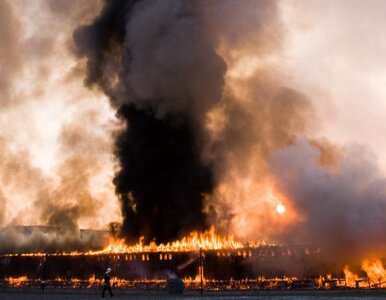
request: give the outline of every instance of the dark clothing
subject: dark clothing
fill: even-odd
[[[113,297],[113,296],[110,283],[111,276],[110,273],[106,273],[104,279],[104,284],[102,293],[102,297],[104,297],[106,290],[108,290],[111,297]]]
[[[104,279],[104,284],[110,285],[110,281],[111,277],[110,273],[106,273]]]

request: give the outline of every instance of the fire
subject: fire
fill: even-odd
[[[348,266],[345,266],[344,270],[346,285],[352,287],[366,287],[364,286],[373,287],[377,287],[386,288],[386,271],[381,260],[379,259],[365,259],[361,265],[362,270],[366,273],[367,278],[361,278],[356,274],[350,271]]]
[[[358,275],[357,275],[350,271],[348,266],[346,265],[344,268],[345,279],[346,285],[351,287],[355,287],[359,279]]]
[[[6,278],[6,280],[10,286],[12,286],[16,287],[20,286],[25,282],[28,280],[27,276],[21,276],[19,277],[10,277]]]
[[[235,241],[233,235],[223,236],[217,235],[214,227],[211,227],[209,230],[201,233],[196,231],[192,232],[187,236],[179,240],[164,244],[162,243],[157,245],[154,241],[148,244],[144,244],[144,238],[142,237],[137,244],[128,246],[123,239],[111,239],[109,244],[104,250],[92,252],[89,254],[119,253],[132,253],[155,252],[183,252],[203,250],[235,249],[245,248],[242,242]]]
[[[370,281],[373,285],[377,285],[380,287],[386,287],[386,271],[380,259],[371,260],[367,259],[362,263],[362,269],[366,272],[368,277]]]
[[[199,266],[198,269],[197,275],[194,277],[186,277],[182,278],[184,284],[190,287],[194,287],[192,286],[198,287],[201,283],[201,279],[204,287],[206,284],[207,280],[204,275],[204,271],[203,266]]]
[[[260,242],[252,242],[243,243],[234,239],[233,235],[222,236],[217,234],[215,228],[212,226],[209,230],[202,232],[194,231],[181,239],[176,241],[165,243],[157,244],[153,241],[148,244],[144,244],[144,237],[141,237],[137,243],[133,245],[127,245],[124,239],[118,239],[111,237],[108,245],[103,250],[92,250],[84,252],[76,251],[56,253],[45,253],[41,252],[27,253],[13,253],[5,254],[3,255],[11,257],[16,256],[36,256],[43,257],[48,255],[53,256],[57,255],[64,256],[98,255],[103,254],[121,254],[125,253],[129,254],[148,253],[155,253],[157,252],[165,254],[159,260],[171,260],[171,254],[166,255],[165,253],[186,252],[190,252],[202,250],[235,250],[242,249],[246,247],[251,248],[257,248],[266,244],[264,241]],[[149,260],[145,258],[141,260]]]

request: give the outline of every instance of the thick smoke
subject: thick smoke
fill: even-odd
[[[206,114],[213,105],[220,100],[224,81],[225,64],[217,54],[213,44],[205,30],[203,21],[199,11],[202,7],[197,1],[107,1],[100,17],[92,24],[76,31],[74,35],[79,54],[88,57],[88,83],[98,85],[109,95],[113,103],[118,109],[118,117],[127,122],[127,129],[117,136],[115,152],[120,168],[115,177],[116,192],[120,200],[124,218],[122,232],[128,238],[136,238],[142,234],[150,239],[155,238],[159,241],[167,241],[188,230],[205,228],[207,224],[203,212],[203,201],[206,193],[210,193],[213,188],[213,175],[209,163],[203,161],[202,150],[205,133],[203,126]]]
[[[122,233],[128,238],[136,238],[141,235],[161,241],[168,240],[187,230],[206,228],[207,218],[222,230],[238,230],[239,225],[248,223],[248,218],[272,216],[255,198],[265,184],[268,173],[266,158],[271,151],[288,145],[314,128],[315,115],[310,103],[301,93],[283,84],[285,78],[267,62],[280,51],[282,35],[277,4],[272,1],[172,1],[106,1],[102,14],[90,25],[79,28],[74,35],[78,55],[87,58],[88,74],[86,82],[89,86],[97,85],[109,96],[121,119],[127,123],[127,129],[118,135],[115,152],[120,169],[116,174],[114,181],[124,217]],[[255,226],[243,227],[244,237],[257,230]],[[254,191],[243,191],[246,180]],[[256,201],[259,209],[251,209],[250,200]],[[270,231],[263,231],[262,235],[270,235]]]
[[[12,92],[15,87],[13,80],[20,72],[20,54],[18,50],[20,46],[19,40],[20,30],[20,25],[10,5],[7,1],[0,1],[0,67],[0,95],[1,99],[0,102],[3,107],[14,101]]]
[[[135,239],[142,235],[159,242],[169,240],[190,230],[201,230],[211,224],[240,238],[290,243],[306,243],[321,247],[324,254],[342,261],[354,261],[370,254],[381,255],[385,248],[382,235],[385,231],[385,179],[372,157],[357,147],[338,147],[317,135],[320,124],[311,100],[328,98],[328,91],[322,98],[313,85],[331,86],[330,75],[341,73],[341,81],[334,77],[332,97],[339,99],[346,94],[351,104],[354,96],[362,104],[375,77],[382,77],[382,45],[376,35],[368,34],[368,22],[358,22],[352,14],[383,11],[377,7],[366,4],[362,9],[353,9],[341,19],[346,4],[304,1],[300,6],[279,5],[277,1],[233,0],[170,0],[114,1],[38,0],[31,6],[20,0],[8,1],[0,0],[0,125],[0,225],[10,227],[0,231],[0,251],[55,251],[97,247],[101,242],[95,235],[84,235],[79,227],[99,227],[118,219],[113,183],[120,202],[123,218],[122,235],[128,239]],[[307,42],[309,54],[303,47],[308,31],[300,31],[290,43],[286,43],[293,27],[282,25],[282,15],[305,6],[312,9],[312,17],[301,9],[293,18],[308,15],[306,24],[317,23],[318,43]],[[288,73],[287,57],[283,53],[292,41],[298,51],[291,63],[297,65],[297,85]],[[324,4],[334,13],[328,18],[338,29],[345,19],[348,31],[337,30],[326,39],[325,23]],[[98,89],[108,96],[123,126],[116,132],[111,109]],[[280,216],[275,209],[280,202],[286,206],[287,212]],[[310,99],[298,87],[307,82],[314,83],[306,92]],[[114,179],[111,153],[115,155],[117,167]],[[358,124],[370,126],[362,112]],[[319,116],[325,101],[315,101]],[[49,227],[21,228],[17,225],[44,225]],[[88,91],[81,85],[86,70]],[[365,40],[372,38],[357,47],[358,34]],[[347,77],[347,71],[358,65],[356,72]],[[377,59],[370,59],[368,53],[376,53]],[[376,13],[378,23],[384,15]],[[359,84],[353,89],[352,78]],[[347,105],[341,105],[348,116]],[[295,27],[305,26],[301,20]],[[363,79],[365,70],[371,75]]]
[[[13,227],[0,228],[0,253],[31,253],[36,252],[61,253],[64,251],[88,251],[92,249],[97,250],[102,248],[106,243],[109,237],[108,231],[88,230],[80,230],[72,231],[70,235],[66,230],[66,227],[36,226],[11,226]]]
[[[271,240],[273,234],[284,229],[289,218],[278,218],[275,208],[279,201],[274,192],[266,157],[273,151],[288,146],[301,136],[310,136],[319,127],[319,122],[311,102],[299,90],[292,87],[283,67],[282,48],[285,37],[280,18],[280,9],[275,1],[243,1],[242,3],[233,1],[222,1],[220,2],[211,2],[205,14],[213,38],[218,41],[218,50],[228,66],[222,100],[209,112],[206,126],[210,134],[210,139],[205,148],[205,154],[214,161],[213,165],[217,183],[214,192],[208,200],[206,207],[213,223],[222,228],[227,232],[231,231],[240,238]],[[231,23],[226,21],[232,19]]]
[[[120,219],[112,204],[105,206],[106,199],[113,199],[114,195],[111,180],[112,174],[105,170],[113,167],[110,159],[111,147],[111,133],[115,125],[111,123],[112,114],[108,115],[108,106],[95,107],[95,99],[104,97],[83,87],[83,66],[77,66],[77,62],[72,52],[72,31],[95,16],[100,7],[99,1],[37,1],[32,5],[26,5],[25,1],[10,1],[0,0],[0,104],[2,108],[0,115],[1,132],[0,138],[0,226],[6,226],[0,230],[0,252],[41,251],[48,250],[53,251],[83,249],[92,246],[101,246],[106,240],[106,236],[99,237],[97,232],[92,237],[82,234],[81,228],[104,228],[109,222]],[[31,225],[26,232],[19,226]],[[46,227],[35,227],[41,225]]]
[[[319,120],[309,99],[291,85],[286,75],[280,71],[284,33],[276,3],[271,1],[152,1],[126,2],[112,1],[107,3],[101,16],[91,25],[78,30],[75,35],[79,53],[88,57],[89,84],[96,83],[109,95],[118,110],[118,115],[127,122],[127,130],[118,135],[116,153],[121,168],[115,176],[116,191],[121,200],[124,217],[124,234],[132,236],[143,234],[150,238],[165,240],[175,237],[179,230],[201,229],[206,215],[216,225],[245,238],[274,238],[279,242],[312,244],[320,246],[326,256],[348,261],[362,258],[370,253],[379,255],[385,247],[381,237],[386,228],[382,216],[385,210],[383,178],[371,158],[351,150],[344,151],[322,139],[313,137],[319,126]],[[287,203],[287,216],[280,219],[275,209],[279,202]],[[203,193],[208,194],[203,208]]]
[[[162,242],[174,238],[181,230],[206,229],[205,217],[202,211],[202,205],[203,193],[212,191],[212,179],[210,171],[200,160],[200,154],[196,146],[194,129],[182,118],[178,121],[178,115],[174,115],[162,120],[156,119],[153,114],[145,111],[139,111],[131,107],[123,106],[119,112],[119,116],[126,118],[130,123],[128,132],[122,132],[118,137],[116,154],[121,162],[122,168],[120,172],[116,174],[114,181],[122,203],[124,221],[123,225],[124,233],[136,237],[139,233],[149,237],[155,237]]]
[[[302,138],[286,149],[279,150],[271,154],[269,161],[279,188],[289,197],[292,204],[298,212],[302,221],[292,224],[281,240],[300,243],[312,243],[322,248],[323,254],[331,260],[349,262],[357,262],[369,255],[375,255],[382,256],[386,248],[386,243],[384,237],[386,230],[386,221],[384,217],[386,210],[386,180],[375,163],[374,157],[363,147],[355,146],[348,148],[340,161],[336,170],[328,170],[320,164],[321,151]]]

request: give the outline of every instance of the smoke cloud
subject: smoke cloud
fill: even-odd
[[[302,138],[286,149],[279,150],[271,154],[269,159],[272,170],[280,190],[285,193],[301,216],[301,221],[290,225],[283,240],[300,243],[308,242],[317,245],[323,249],[323,253],[329,258],[336,261],[357,262],[369,255],[383,255],[386,245],[383,237],[386,227],[384,216],[386,209],[386,191],[385,187],[386,179],[377,166],[373,156],[365,148],[358,146],[348,147],[339,163],[338,169],[332,172],[322,166],[320,162],[321,151]]]
[[[0,226],[8,227],[0,229],[0,251],[34,251],[87,248],[89,244],[95,247],[96,243],[87,238],[80,238],[79,228],[107,228],[108,222],[120,220],[117,205],[112,201],[105,200],[115,198],[111,182],[113,163],[110,157],[112,146],[111,134],[120,126],[113,119],[113,114],[100,93],[86,89],[83,85],[84,66],[78,63],[72,52],[73,45],[71,35],[74,29],[93,18],[101,7],[99,1],[39,1],[32,4],[25,0],[9,1],[1,0],[0,5],[0,103],[2,107],[0,114],[1,131],[0,136]],[[26,236],[20,226],[33,226],[44,225],[44,231],[37,227],[28,227],[32,230]],[[101,105],[95,106],[99,98]],[[99,240],[99,247],[103,243]]]
[[[207,111],[221,98],[224,79],[225,65],[205,31],[203,20],[199,13],[202,5],[191,1],[108,1],[101,14],[93,24],[79,29],[74,34],[79,54],[88,57],[88,84],[97,84],[109,95],[113,103],[118,109],[118,117],[126,122],[127,128],[117,136],[115,153],[120,167],[114,178],[117,194],[120,200],[124,218],[122,232],[128,238],[136,238],[143,235],[150,239],[155,238],[159,241],[166,241],[176,237],[180,233],[196,229],[204,229],[207,225],[202,211],[204,195],[213,189],[213,175],[208,162],[204,162],[200,151],[205,138],[204,123]]]
[[[20,29],[20,25],[10,5],[7,1],[0,1],[0,41],[1,39],[0,48],[0,94],[2,107],[13,101],[13,92],[14,88],[13,79],[20,73],[20,52],[17,50],[20,46],[19,41]]]
[[[61,253],[64,251],[70,252],[75,250],[80,251],[88,251],[92,249],[101,249],[108,239],[108,231],[86,230],[73,230],[69,232],[66,227],[36,226],[24,226],[22,227],[16,226],[4,228],[0,228],[0,240],[2,241],[0,245],[0,253],[34,253],[38,252],[57,253]]]
[[[117,136],[115,154],[120,168],[116,174],[114,181],[124,217],[122,233],[126,238],[136,238],[142,235],[149,239],[168,241],[187,231],[205,228],[208,223],[216,223],[220,229],[237,231],[239,225],[256,215],[267,215],[267,206],[255,211],[250,210],[251,193],[259,193],[264,187],[269,173],[266,160],[271,151],[288,145],[314,128],[315,114],[309,100],[299,92],[284,84],[285,76],[273,68],[272,57],[278,57],[281,48],[282,30],[277,4],[271,1],[246,1],[242,3],[233,1],[174,1],[107,1],[99,17],[91,24],[80,28],[73,33],[79,57],[86,57],[88,70],[86,83],[91,87],[96,85],[108,95],[118,112],[118,117],[126,122],[127,128]],[[243,191],[245,180],[253,190]],[[261,232],[267,236],[272,232]],[[243,229],[246,237],[250,234]]]
[[[386,249],[381,236],[385,231],[385,206],[384,173],[366,147],[336,145],[329,135],[345,118],[325,126],[326,114],[330,112],[328,97],[339,103],[340,97],[360,95],[357,103],[375,95],[373,71],[382,78],[381,64],[370,59],[372,49],[382,58],[378,40],[363,44],[354,51],[352,45],[357,45],[357,35],[349,32],[354,25],[361,36],[370,37],[368,23],[339,17],[347,4],[313,1],[289,7],[284,1],[221,0],[215,1],[162,0],[102,1],[43,1],[29,7],[24,0],[4,1],[0,2],[0,101],[4,108],[0,114],[1,131],[0,136],[0,221],[2,225],[47,225],[58,229],[65,241],[60,243],[56,234],[37,234],[36,241],[46,238],[46,246],[56,239],[59,245],[72,244],[68,239],[82,227],[101,228],[111,221],[120,221],[119,205],[122,217],[121,236],[132,241],[143,235],[149,240],[168,241],[192,230],[203,230],[213,223],[220,230],[246,240],[264,239],[281,243],[305,243],[320,246],[327,257],[347,261],[357,260],[369,255],[380,255]],[[335,107],[345,116],[356,113],[345,103]],[[331,35],[326,29],[332,20],[340,20],[333,27],[342,28]],[[347,74],[353,67],[356,71],[349,81],[339,80],[339,74]],[[361,113],[360,124],[370,125],[368,114]],[[361,83],[359,92],[353,92],[351,79]],[[22,240],[15,234],[7,234],[2,239]],[[382,18],[372,10],[354,10],[359,11]],[[279,204],[285,207],[285,213],[279,214],[276,209]],[[338,85],[331,90],[324,88],[332,82]],[[296,21],[309,11],[311,17]],[[371,145],[380,142],[373,135]],[[325,6],[334,14],[325,15]],[[363,62],[355,69],[357,60]]]

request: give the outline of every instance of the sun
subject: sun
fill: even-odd
[[[286,210],[285,206],[281,204],[278,204],[276,207],[276,209],[277,213],[282,214],[284,214]]]

